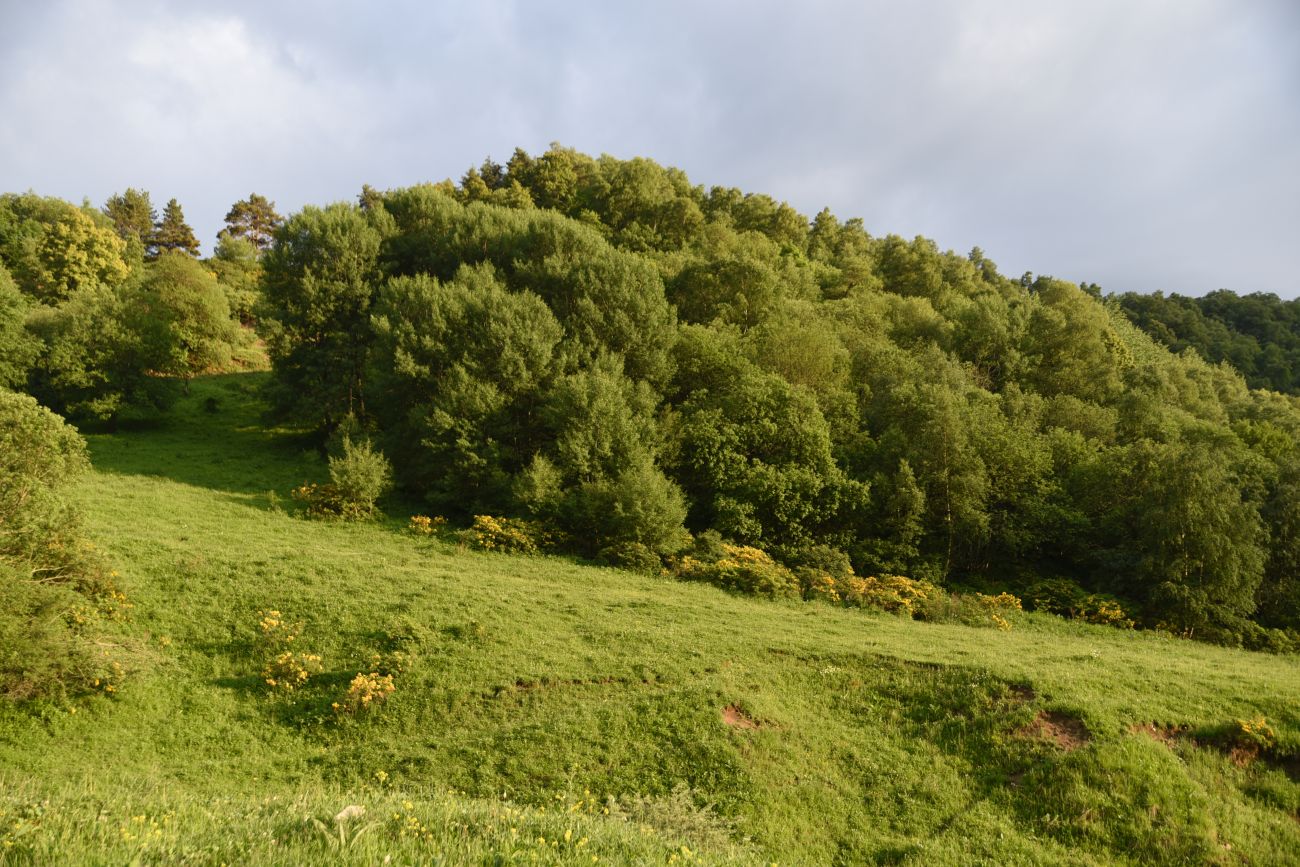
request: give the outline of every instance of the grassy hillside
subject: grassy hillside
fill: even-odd
[[[308,522],[281,508],[291,487],[324,474],[323,464],[291,431],[265,431],[258,422],[257,374],[201,379],[175,412],[157,426],[89,436],[96,470],[83,489],[89,532],[114,563],[133,606],[117,640],[134,670],[114,691],[82,704],[0,716],[0,863],[299,863],[344,857],[353,863],[503,862],[976,863],[1287,863],[1300,849],[1300,668],[1294,660],[1024,615],[1010,632],[920,623],[811,603],[779,603],[562,560],[476,553],[403,533],[410,506],[368,526]],[[297,691],[277,692],[263,683],[259,620],[270,609],[303,626],[294,648],[320,655],[324,670]],[[388,702],[355,716],[335,711],[353,678],[405,653]],[[364,817],[333,821],[348,804],[366,808]],[[1251,735],[1241,727],[1261,717],[1272,731]]]

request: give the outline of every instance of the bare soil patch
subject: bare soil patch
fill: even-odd
[[[759,729],[759,724],[745,713],[741,708],[733,704],[722,708],[721,713],[722,721],[727,725],[733,728],[748,730]]]
[[[1091,736],[1083,722],[1058,711],[1040,711],[1033,721],[1022,729],[1020,733],[1025,736],[1052,742],[1061,749],[1068,752],[1080,748],[1091,740]]]

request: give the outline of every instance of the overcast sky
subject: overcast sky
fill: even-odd
[[[537,154],[553,140],[592,154],[643,156],[684,169],[695,183],[770,193],[810,215],[827,205],[842,218],[861,216],[872,234],[924,235],[963,253],[978,244],[1011,277],[1028,271],[1100,283],[1106,291],[1162,289],[1196,295],[1218,288],[1300,295],[1300,3],[1295,0],[928,0],[924,2],[607,2],[220,0],[188,3],[141,0],[0,0],[0,188],[96,202],[130,186],[149,190],[157,207],[176,196],[208,250],[231,203],[255,191],[274,199],[282,213],[355,196],[363,183],[386,188],[458,176],[489,154],[503,163],[517,145]]]

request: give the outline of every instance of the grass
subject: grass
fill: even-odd
[[[81,487],[89,532],[117,568],[134,607],[122,635],[133,671],[116,693],[71,705],[0,711],[0,863],[381,863],[607,862],[1012,864],[1287,863],[1300,851],[1300,668],[1294,660],[1023,614],[1011,632],[915,622],[819,604],[755,600],[700,586],[549,558],[476,553],[403,533],[410,506],[362,526],[313,522],[286,513],[267,495],[325,476],[324,463],[291,431],[265,429],[258,420],[257,373],[201,379],[171,415],[156,425],[89,437],[96,470]],[[274,609],[303,627],[293,647],[322,656],[324,671],[293,692],[277,694],[263,683],[259,612]],[[355,716],[334,711],[353,678],[397,650],[410,656],[387,703]],[[1209,745],[1262,716],[1275,737],[1255,760]],[[366,815],[337,824],[332,817],[355,803]],[[1134,730],[1143,725],[1188,736],[1160,739]]]

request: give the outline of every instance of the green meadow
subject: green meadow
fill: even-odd
[[[0,864],[604,863],[953,864],[1287,864],[1300,860],[1300,668],[1295,657],[1261,654],[1028,614],[1016,615],[1010,631],[923,622],[811,602],[771,601],[560,558],[483,553],[405,530],[420,504],[390,501],[379,520],[356,524],[306,520],[288,495],[293,486],[325,478],[324,462],[297,431],[265,427],[258,395],[263,373],[200,378],[173,411],[157,422],[87,434],[95,469],[77,489],[89,535],[115,569],[131,607],[103,639],[127,670],[114,689],[77,702],[0,708]],[[291,651],[320,657],[320,669],[292,690],[266,684],[268,611],[297,628]],[[391,673],[391,693],[353,709],[346,704],[355,677],[382,669]]]

